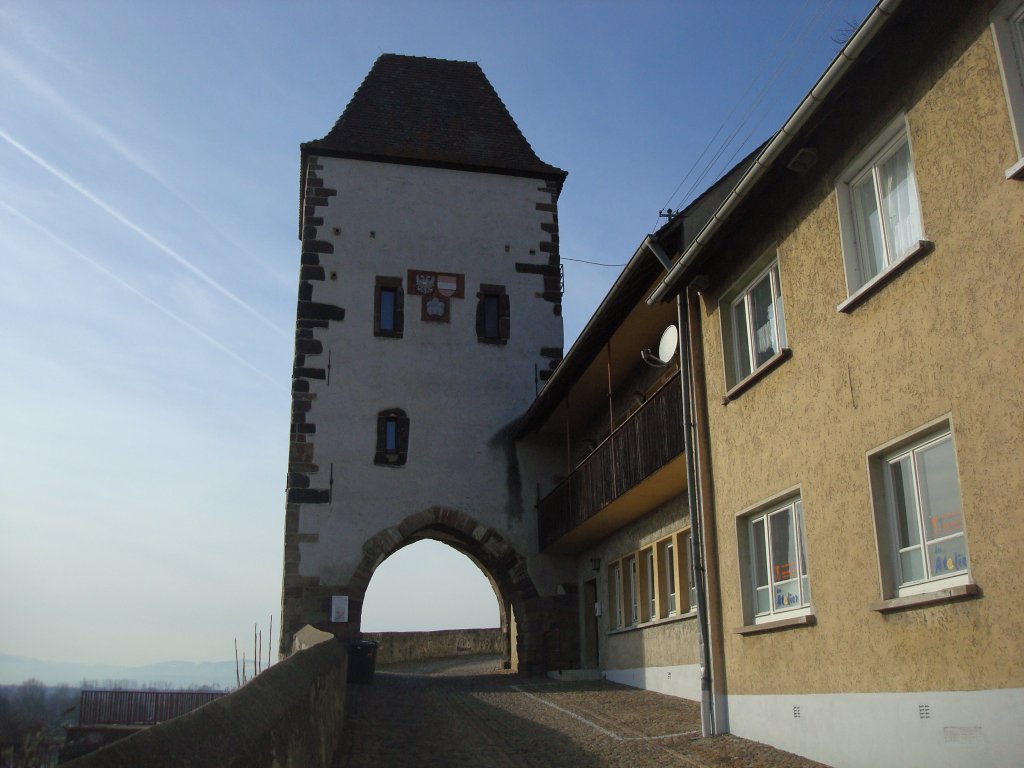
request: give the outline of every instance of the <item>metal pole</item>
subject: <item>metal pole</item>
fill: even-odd
[[[712,672],[710,659],[708,613],[704,563],[700,543],[703,535],[696,484],[696,466],[694,453],[693,426],[691,391],[691,363],[688,339],[689,332],[684,305],[684,291],[677,295],[677,321],[679,329],[680,379],[682,393],[684,450],[687,486],[687,499],[691,523],[690,560],[696,589],[701,679],[700,707],[702,736],[707,737],[715,734],[714,711],[712,705]]]

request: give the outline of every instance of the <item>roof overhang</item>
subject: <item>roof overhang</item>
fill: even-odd
[[[522,418],[518,426],[517,437],[521,437],[541,426],[588,368],[616,330],[631,312],[662,268],[651,246],[657,247],[654,235],[647,235],[638,246],[618,277],[573,344]]]
[[[680,290],[681,284],[710,242],[746,198],[754,191],[785,150],[789,148],[801,130],[855,63],[898,7],[903,0],[881,0],[875,6],[820,78],[776,134],[764,147],[724,201],[699,232],[647,299],[649,306],[668,299]]]

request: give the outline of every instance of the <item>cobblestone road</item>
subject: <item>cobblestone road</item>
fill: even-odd
[[[435,661],[378,669],[372,685],[348,685],[346,719],[337,768],[399,768],[407,766],[452,766],[564,768],[644,768],[658,766],[812,768],[821,764],[732,736],[699,739],[699,710],[694,702],[604,682],[563,682],[541,677],[521,677],[502,672],[494,659]]]

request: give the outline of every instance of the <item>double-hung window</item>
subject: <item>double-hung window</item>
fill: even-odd
[[[905,118],[901,115],[870,145],[860,154],[837,184],[837,196],[839,201],[842,244],[848,292],[851,297],[903,261],[919,253],[929,244],[923,241],[923,230],[918,192]]]
[[[876,499],[876,524],[881,540],[880,552],[890,561],[883,564],[883,574],[888,576],[890,597],[918,594],[969,581],[969,565],[964,520],[952,434],[946,422],[936,431],[916,437],[913,441],[879,453],[872,457],[872,481]]]
[[[729,291],[722,303],[723,331],[726,360],[727,384],[732,388],[749,377],[779,355],[787,345],[787,340],[781,286],[777,259],[773,258],[765,267],[761,259],[752,279],[741,280],[738,288]]]
[[[807,612],[810,605],[810,591],[806,564],[802,501],[797,498],[755,513],[740,520],[744,535],[740,537],[743,559],[748,572],[746,582],[749,586],[746,597],[750,607],[750,614],[755,624],[784,617],[791,612]]]
[[[1005,171],[1008,178],[1024,178],[1024,3],[1019,0],[1004,0],[991,13],[992,28],[1000,62],[1001,72],[1008,108],[1011,128],[1016,145],[1018,161]]]

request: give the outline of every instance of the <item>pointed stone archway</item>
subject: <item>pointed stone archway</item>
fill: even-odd
[[[529,575],[525,559],[499,534],[461,511],[435,506],[409,516],[397,525],[383,529],[363,544],[361,561],[345,589],[350,604],[349,621],[344,630],[345,635],[352,636],[359,632],[363,602],[371,578],[377,567],[389,556],[403,547],[420,540],[433,539],[449,545],[472,560],[483,572],[490,582],[498,598],[502,629],[506,639],[506,659],[515,670],[526,673],[544,671],[551,661],[546,650],[550,643],[544,634],[552,629],[544,622],[552,616],[553,603],[563,602],[556,597],[546,598],[540,597]]]

